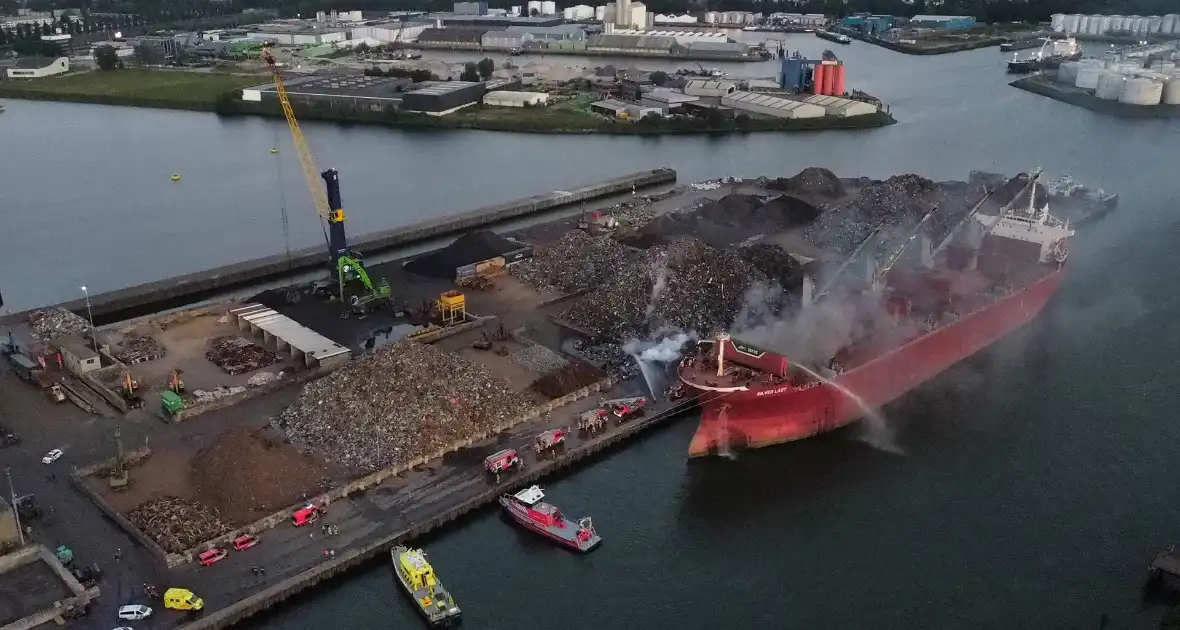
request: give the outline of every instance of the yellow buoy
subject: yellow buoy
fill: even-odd
[[[270,153],[275,154],[279,153],[279,151],[277,148],[273,147],[270,149]]]
[[[171,180],[175,182],[180,180],[180,178],[179,174],[174,174],[171,176]]]

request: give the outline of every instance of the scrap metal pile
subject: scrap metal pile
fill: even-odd
[[[54,340],[64,336],[79,335],[89,331],[90,325],[86,319],[70,311],[60,308],[55,308],[45,311],[36,311],[28,315],[28,321],[32,328],[32,336],[39,341],[46,342]]]
[[[937,184],[920,176],[908,174],[893,177],[881,182],[873,182],[860,189],[856,196],[843,205],[824,212],[806,231],[806,237],[818,247],[849,255],[876,228],[880,227],[883,241],[903,236],[922,217],[933,208],[940,205],[942,198]]]
[[[210,341],[210,348],[206,353],[204,357],[230,375],[235,375],[256,370],[279,363],[279,359],[274,353],[243,338],[234,336],[222,336]]]
[[[331,475],[327,468],[310,457],[300,454],[294,449],[262,434],[238,427],[232,428],[220,435],[214,443],[192,460],[191,477],[202,498],[219,510],[225,520],[236,525],[246,524],[294,504],[305,494],[316,494],[320,487],[320,480]]]
[[[608,235],[592,236],[581,230],[566,232],[554,246],[537,249],[533,258],[521,262],[510,267],[511,274],[540,292],[554,294],[567,294],[592,289],[599,286],[623,266],[640,258],[639,253],[615,241]]]
[[[809,167],[792,177],[788,178],[782,178],[766,181],[764,185],[769,188],[791,193],[837,199],[846,196],[847,192],[841,180],[830,170],[816,167]]]
[[[402,341],[371,352],[328,375],[305,386],[297,401],[278,416],[275,423],[295,445],[363,473],[406,462],[480,435],[524,413],[531,406],[530,397],[509,387],[482,365],[427,344]]]
[[[197,501],[173,496],[164,496],[146,501],[125,515],[132,524],[169,553],[180,553],[200,543],[218,536],[232,530],[232,526],[222,521],[218,511],[214,508]]]
[[[125,364],[130,365],[162,358],[166,355],[166,350],[154,337],[146,335],[128,334],[122,338],[115,353],[116,358]]]
[[[649,331],[668,326],[707,334],[728,328],[741,306],[746,289],[752,282],[765,282],[768,278],[735,253],[714,248],[693,237],[680,237],[665,247],[653,247],[646,252],[646,261],[621,266],[611,279],[577,301],[561,315],[562,319],[607,339],[622,340],[635,336],[642,337]]]
[[[550,373],[536,380],[530,385],[530,389],[550,399],[556,399],[599,381],[606,375],[587,365],[575,363]]]
[[[543,375],[560,370],[568,366],[569,362],[559,354],[542,345],[533,343],[508,355],[510,360],[524,369],[539,375]]]
[[[601,341],[589,343],[579,340],[573,344],[578,353],[588,361],[598,366],[607,373],[622,380],[629,380],[640,375],[641,371],[634,357],[624,352],[622,343],[610,341]]]

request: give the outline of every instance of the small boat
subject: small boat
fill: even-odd
[[[540,487],[534,485],[511,495],[501,495],[500,502],[503,508],[517,523],[534,532],[547,537],[572,549],[585,553],[596,547],[602,541],[595,531],[590,517],[578,518],[576,522],[568,521],[558,508],[543,501],[544,494]]]
[[[447,624],[457,620],[462,613],[450,594],[437,578],[423,551],[418,549],[412,549],[398,545],[391,550],[391,557],[394,569],[404,590],[413,600],[416,606],[432,626]]]
[[[180,179],[181,179],[179,174],[173,174],[171,177],[171,181],[176,182],[180,181]]]

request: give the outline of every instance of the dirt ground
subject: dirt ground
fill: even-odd
[[[276,373],[288,365],[284,362],[255,371],[231,376],[204,357],[211,340],[223,336],[243,336],[237,328],[227,323],[218,323],[227,307],[210,307],[169,314],[149,319],[139,320],[128,326],[117,328],[119,332],[151,336],[164,347],[167,353],[164,358],[129,366],[140,382],[143,393],[166,390],[172,370],[179,369],[188,392],[198,389],[210,390],[220,386],[245,386],[250,377],[261,371]]]
[[[131,469],[132,486],[130,490],[119,493],[112,492],[105,479],[89,478],[86,483],[100,494],[118,511],[126,513],[148,500],[169,495],[196,500],[217,509],[225,522],[241,526],[298,502],[302,493],[313,495],[323,490],[325,478],[341,483],[346,477],[345,472],[301,453],[267,429],[254,431],[243,428],[231,428],[218,436],[210,446],[195,455],[175,450],[157,450],[145,462]]]
[[[515,341],[493,341],[493,350],[477,350],[470,345],[481,339],[481,333],[486,332],[491,340],[494,324],[491,328],[487,326],[449,337],[434,344],[438,348],[456,353],[468,360],[485,365],[493,374],[507,382],[512,389],[519,392],[539,404],[549,400],[531,391],[528,387],[540,376],[511,361],[510,355],[526,347]],[[498,355],[494,349],[504,347],[509,352],[503,356]]]

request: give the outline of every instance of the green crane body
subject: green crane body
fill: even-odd
[[[375,286],[360,261],[348,256],[340,256],[337,261],[337,275],[339,283],[340,297],[342,304],[348,301],[345,288],[350,274],[359,279],[368,291],[368,295],[358,298],[360,303],[389,298],[391,291],[388,281],[382,277]]]

